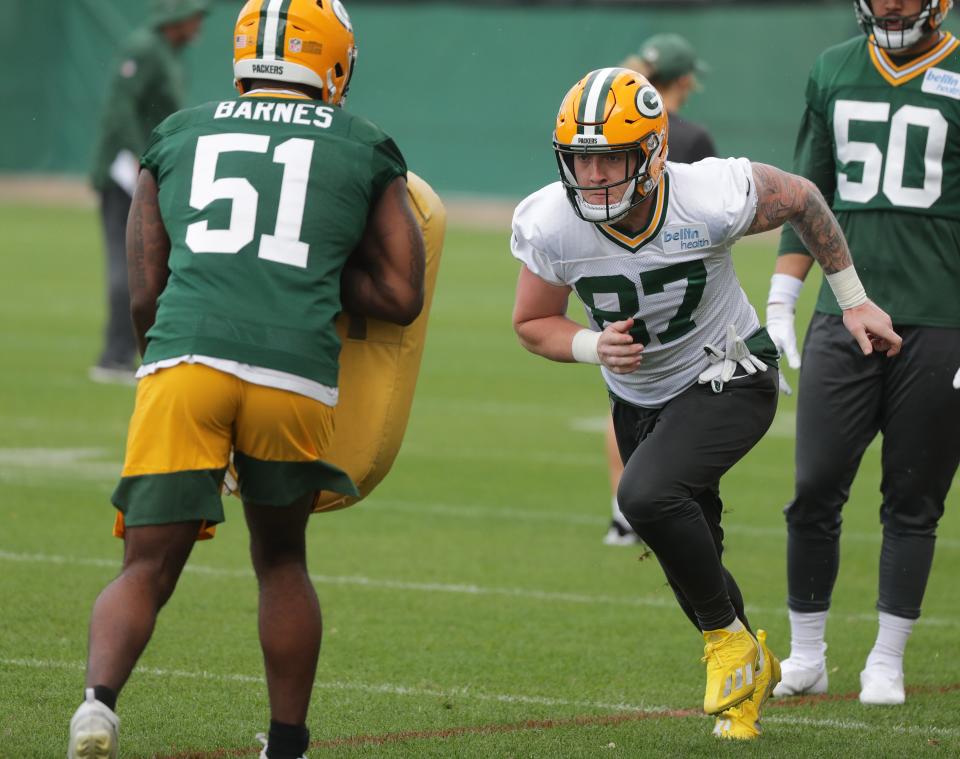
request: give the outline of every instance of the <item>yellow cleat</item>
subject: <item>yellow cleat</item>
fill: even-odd
[[[758,630],[757,639],[759,643],[761,658],[760,665],[756,673],[756,688],[752,697],[738,706],[724,711],[717,719],[713,732],[715,736],[725,739],[750,740],[759,737],[761,733],[760,718],[763,706],[780,680],[781,676],[780,663],[776,656],[766,647],[766,631]]]
[[[707,665],[707,682],[704,699],[704,711],[709,714],[718,714],[731,708],[750,698],[756,690],[755,672],[760,669],[760,647],[754,637],[746,629],[736,632],[731,632],[721,629],[702,632],[706,642],[703,660]]]

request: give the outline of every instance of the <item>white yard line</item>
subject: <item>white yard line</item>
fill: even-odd
[[[779,438],[795,438],[796,420],[796,414],[792,411],[778,411],[771,426],[765,436]],[[602,433],[606,431],[609,417],[604,415],[596,416],[574,417],[569,420],[568,427],[574,431],[588,433]]]
[[[807,727],[815,727],[830,728],[850,731],[877,732],[887,731],[914,735],[931,736],[960,737],[960,729],[929,726],[898,724],[882,724],[870,723],[853,720],[821,719],[785,716],[776,714],[763,714],[763,724],[769,723]]]
[[[557,706],[609,711],[618,713],[671,714],[676,718],[677,709],[665,706],[614,702],[574,700],[534,695],[489,693],[463,686],[454,686],[446,688],[424,688],[385,683],[372,683],[337,681],[316,681],[313,687],[318,690],[345,691],[423,698],[458,698],[467,700],[542,706]],[[764,715],[764,723],[806,727],[816,727],[854,732],[886,732],[945,737],[960,737],[960,729],[932,726],[870,723],[856,720],[823,719],[775,714]],[[134,671],[140,675],[174,679],[202,680],[227,683],[263,684],[265,679],[261,676],[234,673],[215,673],[202,670],[193,671],[145,667],[139,667]],[[78,662],[16,658],[0,658],[0,666],[45,670],[60,669],[71,671],[85,671],[85,664]],[[706,715],[690,714],[690,718],[706,719]]]
[[[314,688],[324,690],[355,691],[393,695],[436,698],[455,697],[484,701],[608,710],[618,712],[639,712],[657,713],[670,711],[669,707],[632,704],[622,702],[610,702],[571,700],[551,697],[516,694],[494,694],[482,692],[470,687],[456,686],[449,688],[425,688],[383,683],[371,683],[336,681],[315,681]],[[247,683],[265,683],[263,676],[229,673],[214,673],[203,670],[194,671],[176,670],[137,666],[136,673],[160,677]],[[40,669],[65,669],[73,671],[84,671],[84,663],[31,659],[0,658],[0,666]]]
[[[93,481],[118,480],[122,467],[122,460],[103,461],[109,454],[104,448],[0,448],[0,481],[9,481],[36,482],[39,476],[48,481],[62,481],[66,479],[85,481]]]
[[[467,519],[487,519],[513,522],[518,521],[533,521],[545,525],[556,524],[591,525],[599,529],[607,524],[603,516],[543,510],[506,508],[448,503],[414,502],[395,500],[383,500],[374,495],[363,504],[365,509],[375,508],[387,511],[391,510]],[[736,523],[728,516],[723,526],[725,533],[775,538],[786,540],[786,527],[760,527]],[[880,527],[874,532],[844,530],[841,538],[846,541],[863,542],[879,545],[881,541]],[[937,549],[960,549],[960,540],[945,538],[937,538]]]
[[[570,593],[522,588],[498,587],[486,587],[473,584],[460,584],[404,581],[352,575],[338,576],[310,574],[311,581],[319,585],[344,586],[431,593],[442,593],[464,595],[509,597],[557,603],[632,607],[675,608],[676,602],[672,597],[652,598],[633,598],[598,594]],[[119,570],[119,559],[84,558],[44,554],[17,553],[0,549],[0,561],[71,566],[87,566]],[[236,578],[253,578],[251,569],[229,569],[188,563],[184,572],[211,577]],[[960,627],[960,618],[943,618],[924,616],[918,622],[923,625],[953,628]],[[833,612],[831,619],[876,624],[876,614],[845,614]],[[749,604],[745,607],[748,613],[783,616],[786,612],[784,608],[757,607]]]
[[[108,455],[103,448],[0,448],[0,481],[19,481],[36,482],[38,477],[51,480],[77,479],[87,481],[115,482],[119,477],[122,463],[98,460]],[[595,515],[530,509],[499,508],[482,505],[428,502],[408,502],[393,500],[379,500],[375,495],[365,504],[366,508],[378,508],[464,519],[488,519],[508,521],[532,521],[544,524],[562,524],[604,526],[603,518]],[[421,457],[439,456],[467,460],[515,460],[517,456],[508,452],[479,450],[441,453],[404,447],[403,454]],[[573,454],[560,454],[526,451],[519,457],[540,463],[576,464],[593,468],[600,465],[598,461]],[[724,526],[725,533],[785,539],[785,528],[758,527],[737,523],[730,518]],[[879,544],[881,537],[879,528],[873,532],[843,531],[843,540]],[[937,549],[960,549],[960,540],[939,537]]]

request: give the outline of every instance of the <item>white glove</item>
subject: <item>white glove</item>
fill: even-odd
[[[790,368],[795,369],[800,367],[801,360],[796,344],[794,308],[784,303],[771,303],[767,304],[766,327],[771,338],[781,355],[785,357]],[[792,395],[792,389],[786,379],[785,375],[781,369],[778,379],[780,392],[786,395]]]
[[[783,303],[768,303],[766,313],[766,328],[773,342],[782,355],[786,357],[789,367],[795,370],[801,366],[801,358],[798,350],[795,329],[795,323],[794,306]]]
[[[960,389],[960,370],[959,368],[954,377],[953,382],[953,387],[956,389]]]
[[[785,274],[774,274],[771,280],[766,316],[766,328],[781,356],[785,356],[790,369],[798,369],[801,364],[801,359],[797,346],[795,327],[795,308],[803,283],[801,279]],[[786,395],[791,395],[792,391],[781,368],[779,375],[779,390]]]
[[[701,384],[710,383],[714,392],[719,392],[723,389],[723,385],[732,379],[738,366],[742,368],[749,376],[761,371],[766,371],[769,366],[749,352],[742,338],[737,335],[734,325],[729,325],[727,330],[725,347],[722,351],[712,344],[707,344],[704,348],[711,366],[701,373],[698,379]]]

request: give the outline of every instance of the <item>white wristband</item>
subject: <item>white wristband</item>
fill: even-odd
[[[847,310],[863,304],[868,300],[867,296],[855,269],[852,265],[836,273],[826,275],[826,279],[834,294],[841,310]]]
[[[598,353],[598,344],[601,333],[586,329],[582,329],[573,335],[572,344],[572,354],[574,360],[581,363],[600,364],[601,362]]]
[[[795,306],[800,294],[803,284],[803,280],[788,274],[776,273],[772,275],[767,304],[774,303],[786,304],[791,307]]]

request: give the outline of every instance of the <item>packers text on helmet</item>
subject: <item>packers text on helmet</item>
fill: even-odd
[[[248,0],[241,10],[234,30],[234,77],[241,93],[248,89],[244,82],[254,79],[264,79],[308,85],[319,89],[325,102],[336,105],[341,104],[346,94],[355,65],[356,47],[350,18],[340,0]]]
[[[606,68],[590,72],[572,87],[563,100],[557,118],[553,142],[561,179],[574,210],[584,220],[596,223],[609,223],[622,218],[656,189],[661,180],[667,153],[668,118],[662,99],[654,87],[639,73],[623,68]],[[577,155],[623,153],[624,176],[604,185],[589,185],[577,178],[576,165]],[[604,202],[595,202],[600,189],[604,194]],[[587,201],[583,192],[589,192],[593,200]]]
[[[920,13],[911,16],[897,15],[878,15],[874,13],[871,0],[853,0],[858,22],[864,33],[870,38],[872,42],[881,48],[894,51],[907,49],[918,43],[921,39],[937,30],[941,25],[947,13],[953,4],[953,0],[921,0]]]

